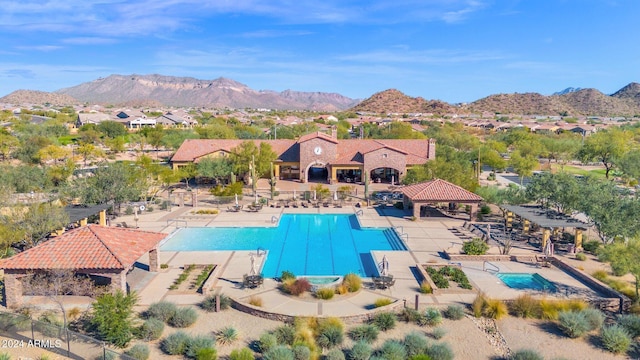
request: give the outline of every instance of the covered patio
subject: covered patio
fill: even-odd
[[[461,187],[441,179],[435,179],[429,181],[411,185],[399,189],[404,195],[403,202],[404,208],[413,208],[413,216],[417,219],[421,219],[421,208],[424,206],[431,206],[436,207],[440,204],[444,203],[448,204],[449,209],[457,208],[459,204],[468,205],[469,219],[473,220],[476,214],[478,205],[483,199],[483,198]]]
[[[78,274],[85,274],[109,279],[111,288],[117,290],[127,291],[127,282],[126,275],[135,265],[136,261],[145,254],[149,253],[149,271],[155,272],[159,271],[158,244],[168,235],[163,233],[137,230],[133,229],[88,225],[68,231],[61,235],[7,259],[0,261],[0,269],[4,269],[5,294],[6,306],[13,308],[21,307],[23,300],[23,288],[22,279],[32,274],[45,272],[53,270],[70,270]]]

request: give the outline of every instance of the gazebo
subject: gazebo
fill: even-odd
[[[168,234],[123,228],[88,225],[71,230],[61,235],[7,259],[0,260],[0,269],[4,269],[4,275],[6,302],[6,307],[18,307],[22,304],[23,288],[21,279],[30,274],[55,270],[70,270],[76,273],[109,278],[113,290],[127,291],[126,274],[145,253],[149,253],[149,271],[156,272],[159,268],[158,252],[157,248],[160,241],[165,238]]]
[[[439,203],[458,204],[462,204],[469,205],[471,209],[470,214],[470,219],[473,220],[477,211],[478,204],[483,200],[483,198],[459,186],[441,179],[434,179],[429,181],[411,185],[402,188],[401,191],[404,195],[403,206],[408,209],[411,204],[413,207],[413,215],[416,219],[420,219],[420,211],[422,206],[427,205],[432,206]]]

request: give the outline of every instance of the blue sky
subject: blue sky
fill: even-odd
[[[205,80],[226,76],[256,89],[336,92],[354,98],[366,98],[379,91],[395,88],[409,95],[455,103],[473,101],[495,93],[536,92],[546,95],[570,87],[595,88],[609,95],[631,82],[640,82],[640,44],[638,23],[640,0],[372,0],[366,1],[320,0],[0,0],[0,97],[18,89],[52,91],[115,74],[156,74],[192,77]]]

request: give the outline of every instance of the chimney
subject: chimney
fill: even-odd
[[[337,139],[337,128],[336,126],[332,126],[331,129],[331,134],[330,134],[332,138]]]

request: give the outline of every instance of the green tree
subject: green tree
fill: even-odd
[[[227,178],[231,175],[233,166],[229,158],[225,157],[217,157],[213,158],[207,157],[197,163],[197,172],[198,176],[215,179],[218,184],[222,179]]]
[[[146,139],[147,143],[151,145],[155,149],[157,157],[158,157],[157,153],[159,149],[163,144],[164,130],[161,125],[157,125],[156,127],[144,128],[142,132]]]
[[[27,247],[33,247],[45,240],[48,235],[54,231],[65,227],[69,222],[69,217],[62,207],[49,203],[36,203],[28,206],[22,216],[16,219],[11,219],[17,231],[24,233],[24,237]]]
[[[20,143],[17,137],[4,132],[0,132],[0,156],[2,156],[2,161],[6,161],[9,157],[12,151],[13,151],[18,147]]]
[[[249,166],[252,162],[255,164],[256,174],[258,178],[264,177],[269,174],[271,163],[277,159],[277,155],[268,143],[264,142],[260,143],[259,147],[252,141],[245,141],[232,150],[232,161],[234,173],[243,174],[246,176],[250,171]]]
[[[83,165],[86,167],[89,160],[96,159],[102,156],[104,156],[104,152],[98,147],[90,143],[81,143],[73,152],[77,154],[83,159]]]
[[[635,301],[636,303],[640,301],[639,285],[640,279],[640,262],[637,260],[640,259],[640,239],[636,237],[625,241],[618,241],[605,246],[599,253],[600,260],[610,263],[612,269],[616,275],[632,274],[635,280]]]
[[[133,166],[128,163],[112,163],[114,164],[103,165],[98,167],[93,176],[76,180],[71,187],[66,190],[71,197],[80,197],[83,204],[92,204],[113,203],[119,208],[122,203],[129,201],[135,201],[140,199],[146,191],[148,186],[147,179],[142,169],[138,166]]]
[[[576,177],[570,174],[562,172],[555,174],[545,172],[533,177],[532,181],[527,185],[526,192],[529,198],[539,203],[544,207],[553,207],[558,211],[564,213],[569,213],[579,208],[582,197],[581,185]]]
[[[640,149],[636,149],[630,151],[626,153],[619,159],[618,164],[621,171],[625,174],[631,178],[636,180],[640,179]]]
[[[431,160],[420,166],[409,170],[403,182],[406,184],[410,184],[433,179],[442,179],[462,187],[470,191],[474,191],[478,185],[477,176],[474,170],[474,166],[469,154],[457,151],[449,146],[441,146],[437,148],[437,154],[435,159]]]
[[[602,164],[605,168],[605,177],[608,179],[611,170],[615,167],[618,160],[628,151],[632,138],[632,133],[628,131],[615,128],[611,129],[599,131],[592,135],[586,138],[583,146],[579,153],[579,157],[585,162],[596,160]]]
[[[101,133],[108,138],[114,139],[115,138],[124,136],[128,134],[128,131],[125,126],[121,123],[114,121],[101,121],[97,126],[97,130]]]
[[[514,170],[519,176],[521,185],[524,177],[531,176],[534,170],[538,167],[539,163],[537,159],[531,155],[522,155],[519,150],[517,150],[511,153],[510,165],[512,166]]]
[[[137,296],[134,291],[126,295],[119,289],[115,294],[107,293],[99,296],[92,305],[93,311],[93,315],[91,319],[91,323],[96,329],[102,339],[114,345],[122,348],[127,346],[127,345],[133,337],[134,325],[133,323],[134,307],[137,302]]]

